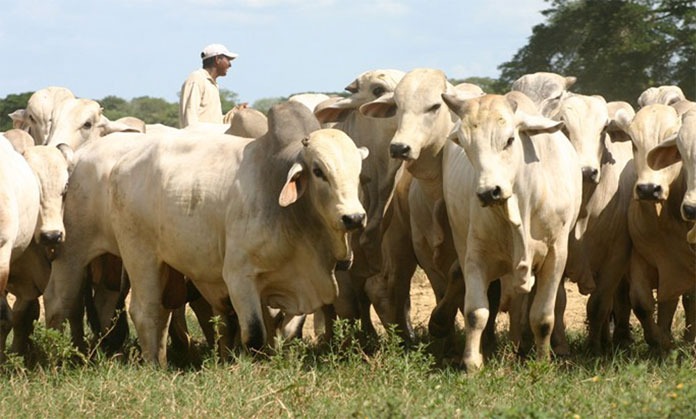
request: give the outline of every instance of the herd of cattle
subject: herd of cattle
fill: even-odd
[[[251,108],[236,108],[225,117],[225,124],[201,124],[181,130],[128,117],[109,122],[96,101],[77,98],[66,88],[49,87],[33,93],[26,108],[11,114],[15,128],[0,135],[0,353],[4,353],[8,331],[13,330],[12,351],[26,352],[43,293],[47,326],[59,329],[68,320],[74,344],[84,348],[83,316],[105,343],[119,347],[128,331],[122,309],[130,291],[129,310],[145,360],[165,365],[167,340],[184,349],[190,344],[183,315],[186,303],[193,309],[210,344],[215,343],[210,317],[220,315],[226,323],[217,342],[223,350],[237,344],[259,349],[276,335],[299,336],[306,314],[315,314],[315,327],[330,335],[334,318],[360,319],[366,332],[375,333],[369,314],[373,305],[383,325],[394,325],[406,341],[414,337],[410,319],[410,281],[418,265],[425,271],[438,303],[428,325],[432,336],[450,338],[458,310],[464,315],[466,338],[462,362],[468,370],[478,369],[495,344],[495,317],[500,310],[510,312],[510,337],[522,354],[535,346],[538,357],[569,352],[563,322],[565,304],[564,277],[576,283],[581,293],[590,295],[587,307],[589,346],[597,353],[630,339],[629,319],[631,308],[641,323],[647,343],[660,351],[671,348],[671,323],[681,296],[686,315],[685,339],[693,341],[696,334],[696,255],[696,108],[675,85],[650,88],[639,97],[637,113],[629,104],[569,92],[576,78],[549,73],[525,74],[506,95],[488,95],[473,84],[451,85],[440,70],[417,69],[407,73],[384,69],[363,73],[347,87],[348,97],[302,94],[273,107],[267,116]],[[8,291],[16,298],[11,310],[5,297]]]

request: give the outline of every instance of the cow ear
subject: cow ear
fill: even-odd
[[[368,149],[365,147],[359,147],[358,150],[360,154],[362,160],[365,160],[369,155],[369,149]]]
[[[100,136],[105,136],[112,133],[121,132],[142,132],[138,128],[124,123],[120,121],[110,121],[109,119],[102,115],[99,122],[97,126],[100,130]]]
[[[393,116],[396,114],[397,106],[394,99],[394,92],[388,92],[376,99],[360,106],[359,110],[362,115],[375,118],[388,118]]]
[[[19,109],[7,115],[12,119],[12,124],[13,128],[23,129],[28,125],[29,121],[29,116],[28,112],[24,109]]]
[[[71,147],[65,143],[61,143],[56,146],[61,153],[64,157],[68,165],[68,172],[71,173],[74,167],[74,153]]]
[[[342,98],[331,98],[318,104],[313,113],[320,123],[339,122],[345,119],[351,111],[357,108],[359,104],[353,97]]]
[[[515,118],[517,122],[518,129],[521,131],[543,131],[560,129],[563,125],[563,121],[556,121],[540,115],[531,115],[519,110],[515,114]]]
[[[628,133],[628,129],[633,118],[633,116],[629,114],[629,112],[623,109],[618,109],[612,119],[610,125],[610,129],[613,127],[624,132]]]
[[[568,89],[574,85],[577,80],[577,78],[573,76],[569,76],[565,77],[565,88]]]
[[[294,163],[288,172],[287,179],[280,193],[278,202],[281,207],[286,207],[297,201],[303,194],[306,188],[306,180],[304,174],[304,169],[300,163]]]
[[[460,146],[463,146],[458,134],[461,127],[461,120],[457,120],[449,135],[448,136],[448,140],[449,140]]]
[[[649,167],[654,170],[660,170],[681,161],[681,156],[677,146],[676,140],[677,136],[676,134],[671,137],[650,150],[647,156],[647,162]]]

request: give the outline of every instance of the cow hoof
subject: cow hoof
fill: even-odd
[[[476,356],[465,357],[462,361],[462,365],[467,373],[470,374],[478,372],[481,369],[483,362],[482,356],[480,354]]]

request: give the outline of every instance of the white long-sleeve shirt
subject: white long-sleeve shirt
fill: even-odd
[[[223,123],[223,119],[219,89],[216,82],[205,69],[201,68],[191,73],[182,85],[179,110],[180,125],[181,129],[200,122]]]

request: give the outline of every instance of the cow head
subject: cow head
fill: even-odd
[[[392,94],[396,86],[403,77],[404,73],[397,70],[375,70],[365,72],[360,75],[350,84],[344,89],[351,93],[347,98],[332,98],[318,104],[314,111],[314,113],[320,123],[337,122],[343,120],[352,111],[367,103]]]
[[[477,177],[476,192],[482,206],[502,204],[513,195],[513,186],[517,171],[524,162],[525,148],[523,141],[529,142],[528,146],[532,146],[525,131],[552,130],[560,127],[561,123],[544,117],[536,113],[536,106],[521,92],[510,92],[506,96],[490,95],[469,99],[464,99],[454,94],[443,94],[442,97],[449,108],[453,110],[461,119],[454,141],[464,149],[475,170]]]
[[[374,117],[385,117],[396,116],[398,128],[390,144],[390,153],[393,158],[409,161],[416,161],[420,156],[423,149],[430,149],[433,155],[439,153],[452,127],[452,116],[442,101],[441,94],[453,88],[447,81],[444,73],[438,70],[424,69],[416,69],[406,74],[396,87],[392,98],[386,95],[380,99],[361,106],[360,111],[363,115]]]
[[[656,146],[666,141],[675,139],[681,127],[681,121],[675,109],[665,105],[656,104],[644,107],[638,111],[632,119],[624,112],[619,110],[616,115],[617,124],[630,135],[634,148],[634,162],[636,170],[637,178],[633,191],[633,197],[637,200],[659,202],[665,201],[669,197],[670,185],[678,176],[681,170],[681,164],[673,164],[654,171],[648,164],[647,157],[649,151]]]
[[[279,197],[279,204],[285,207],[297,201],[304,193],[308,193],[313,206],[321,217],[324,223],[331,230],[339,233],[342,237],[340,249],[334,249],[338,260],[346,260],[350,257],[344,233],[364,227],[366,222],[366,213],[358,198],[359,177],[363,158],[367,158],[368,152],[366,148],[357,148],[351,139],[343,132],[333,129],[323,129],[312,132],[304,141],[298,160],[291,167]]]
[[[14,112],[9,115],[13,121],[13,127],[28,131],[34,139],[34,144],[39,145],[46,144],[53,125],[56,118],[54,114],[59,104],[66,100],[74,99],[74,95],[70,90],[60,87],[50,87],[34,92],[28,101],[26,109],[21,109]]]
[[[559,105],[558,111],[553,119],[563,122],[564,132],[576,150],[583,176],[584,182],[598,184],[600,179],[601,160],[603,151],[603,144],[606,128],[610,122],[606,101],[600,96],[586,96],[569,94],[564,97]]]
[[[576,78],[571,76],[565,77],[555,73],[543,72],[536,72],[538,73],[526,74],[517,79],[511,86],[511,91],[518,91],[523,93],[531,99],[537,106],[542,115],[549,117],[557,112],[560,102],[565,95],[568,89],[576,82]]]
[[[665,86],[651,87],[642,92],[638,99],[638,103],[641,108],[650,105],[655,104],[672,105],[682,101],[686,100],[682,90],[678,86],[666,85]]]
[[[62,144],[55,146],[37,146],[27,149],[23,154],[27,162],[36,176],[40,192],[40,202],[39,215],[34,239],[38,243],[48,246],[55,246],[65,240],[65,229],[63,223],[63,213],[64,199],[68,186],[68,180],[73,168],[73,153],[69,146]]]
[[[684,196],[681,207],[681,215],[684,220],[692,222],[696,222],[696,108],[682,115],[682,124],[678,136],[667,140],[654,147],[647,155],[647,164],[653,170],[662,170],[682,161],[687,175],[687,190]],[[691,243],[696,244],[696,225],[689,233],[687,240]]]
[[[111,121],[102,115],[102,110],[98,102],[88,99],[70,99],[60,103],[54,111],[54,122],[46,142],[48,145],[67,144],[75,151],[86,142],[116,132],[143,132],[144,124],[130,124],[125,120]],[[139,120],[132,118],[135,122]]]

